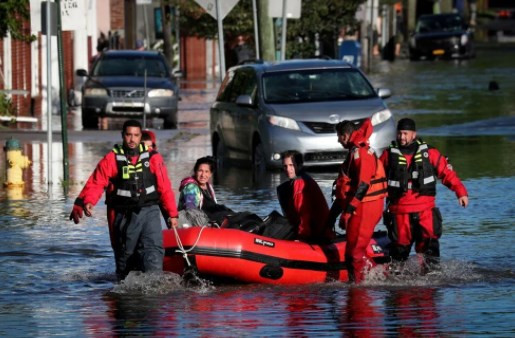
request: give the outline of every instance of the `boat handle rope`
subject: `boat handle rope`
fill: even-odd
[[[196,246],[197,245],[201,235],[206,226],[203,226],[201,229],[195,242],[191,248],[187,250],[185,250],[180,239],[180,237],[177,231],[176,227],[171,227],[174,231],[176,239],[179,249],[175,250],[175,252],[181,253],[186,261],[188,266],[192,266],[187,256],[187,253],[193,250]]]

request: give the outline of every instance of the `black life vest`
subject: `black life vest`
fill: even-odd
[[[429,160],[429,148],[426,142],[416,139],[417,147],[413,157],[412,163],[409,167],[406,159],[395,141],[390,145],[389,154],[388,187],[388,197],[393,200],[400,198],[408,189],[412,189],[421,195],[432,196],[436,196],[436,180],[435,171]]]
[[[150,158],[156,151],[149,152],[147,145],[139,144],[139,157],[137,163],[133,165],[126,157],[123,147],[116,145],[113,149],[116,159],[118,174],[112,181],[115,187],[108,204],[115,208],[122,208],[124,209],[159,204],[159,195],[156,189],[156,181],[155,177],[150,170]]]
[[[293,200],[294,187],[294,183],[296,179],[289,179],[284,182],[277,187],[277,192],[279,203],[283,212],[283,215],[288,216],[288,215],[294,207]]]

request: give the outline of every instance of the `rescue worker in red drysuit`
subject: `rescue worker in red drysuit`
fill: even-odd
[[[392,244],[390,254],[394,260],[404,261],[408,258],[413,242],[417,253],[424,254],[425,262],[423,268],[438,263],[440,255],[439,240],[442,233],[442,219],[439,209],[435,207],[436,184],[437,178],[441,179],[443,184],[456,193],[459,204],[463,207],[468,206],[468,194],[466,189],[448,161],[439,151],[416,137],[416,129],[415,122],[408,118],[403,118],[397,124],[397,138],[388,149],[384,151],[380,158],[386,170],[388,179],[388,210],[384,218]]]
[[[162,243],[162,235],[159,203],[169,215],[167,222],[168,227],[177,226],[177,212],[174,195],[163,159],[158,152],[149,152],[147,147],[141,143],[142,131],[141,124],[134,120],[129,120],[124,123],[122,130],[123,146],[117,145],[100,161],[76,200],[69,218],[78,224],[83,215],[91,217],[93,206],[97,203],[105,189],[109,187],[112,181],[114,190],[107,194],[106,202],[109,208],[114,210],[114,217],[111,236],[115,257],[117,274],[120,279],[124,278],[133,267],[132,260],[137,250],[142,260],[142,271],[162,271],[164,250]]]
[[[282,162],[284,172],[289,179],[277,187],[277,192],[280,204],[284,215],[288,221],[297,231],[297,239],[308,242],[325,242],[329,241],[335,237],[332,227],[326,226],[329,209],[325,198],[321,190],[316,181],[303,170],[303,163],[302,154],[296,151],[288,151],[282,154]]]
[[[115,190],[114,182],[110,182],[110,183],[106,189],[107,218],[108,225],[111,245],[114,251],[115,249],[115,243],[116,243],[114,235],[113,226],[116,214],[116,209],[110,206],[109,199],[112,198],[112,195]],[[147,130],[143,130],[142,135],[141,142],[148,147],[148,152],[153,156],[153,152],[157,151],[156,141],[156,137],[153,131]],[[169,217],[165,217],[166,220]]]
[[[358,283],[363,281],[367,269],[374,264],[367,258],[366,251],[373,234],[375,226],[381,219],[386,193],[386,180],[384,170],[382,165],[369,145],[368,139],[372,133],[373,129],[370,119],[366,119],[360,128],[351,121],[342,121],[336,125],[336,129],[339,143],[349,151],[345,160],[341,167],[339,175],[335,183],[335,200],[330,210],[329,222],[333,224],[337,215],[342,212],[339,224],[341,228],[346,230],[347,239],[345,256],[349,272],[349,280]]]

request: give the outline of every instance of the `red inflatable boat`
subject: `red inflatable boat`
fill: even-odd
[[[228,281],[229,280],[247,283],[296,284],[315,283],[333,281],[348,281],[348,274],[344,256],[346,243],[344,238],[337,239],[333,243],[322,245],[317,245],[294,241],[274,239],[235,229],[222,229],[206,227],[193,227],[184,229],[176,229],[184,250],[188,252],[188,261],[197,269],[200,276],[216,280]],[[187,264],[180,250],[173,230],[163,230],[165,252],[164,270],[182,274]],[[376,232],[368,248],[368,255],[375,264],[385,263],[390,260],[385,248],[389,241],[385,232]]]

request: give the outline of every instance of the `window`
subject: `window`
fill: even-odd
[[[131,56],[117,55],[110,55],[102,58],[96,63],[92,73],[95,76],[132,76],[143,77],[145,74],[145,70],[148,77],[167,77],[169,76],[167,67],[163,60],[158,58],[150,58],[139,56],[135,57]]]
[[[363,99],[368,98],[375,97],[376,93],[361,73],[354,69],[322,69],[267,73],[263,78],[264,99],[268,103],[285,103],[327,101]]]

